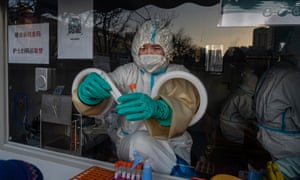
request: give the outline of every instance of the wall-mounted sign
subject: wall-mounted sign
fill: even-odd
[[[92,59],[93,57],[93,0],[87,0],[83,1],[79,0],[63,0],[58,2],[58,14],[61,20],[58,23],[58,58],[63,59]]]
[[[300,24],[300,1],[290,0],[251,0],[247,1],[237,0],[221,0],[221,13],[220,20],[218,26],[248,26],[271,25],[291,25]]]
[[[13,25],[9,25],[8,28],[9,58],[9,63],[13,63],[36,64],[49,64],[49,23],[42,23],[40,24],[33,24]]]

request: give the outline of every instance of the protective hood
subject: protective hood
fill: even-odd
[[[138,57],[139,48],[143,45],[149,43],[154,44],[158,44],[163,48],[165,55],[166,59],[169,61],[171,58],[171,54],[173,51],[172,35],[169,29],[165,26],[164,22],[162,22],[158,20],[154,20],[152,21],[147,21],[140,27],[135,36],[132,43],[132,50],[131,50],[134,62],[138,65],[137,61],[139,61],[139,55]]]
[[[290,36],[289,36],[283,51],[285,59],[293,63],[299,70],[300,68],[300,53],[299,49],[300,45],[300,27],[296,27],[291,31]]]
[[[241,88],[250,93],[253,93],[254,94],[256,86],[258,79],[258,78],[254,73],[252,70],[245,70],[242,74],[242,78],[240,86]]]

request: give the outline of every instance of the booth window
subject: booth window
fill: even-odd
[[[173,41],[175,50],[172,63],[183,64],[194,74],[203,79],[208,77],[205,65],[205,45],[211,43],[207,38],[210,28],[198,30],[194,27],[186,26],[182,20],[183,17],[189,17],[189,11],[200,12],[207,8],[213,11],[215,23],[208,26],[216,28],[218,13],[218,6],[213,4],[206,4],[212,7],[206,7],[191,3],[183,3],[172,7],[162,8],[153,5],[149,5],[131,8],[109,8],[105,9],[93,0],[84,1],[78,0],[74,1],[30,0],[26,1],[12,0],[7,0],[7,25],[8,103],[9,141],[35,147],[99,160],[114,161],[116,157],[114,153],[114,146],[109,137],[107,131],[108,125],[106,119],[111,117],[94,118],[83,116],[77,112],[72,103],[71,96],[72,83],[77,74],[85,68],[96,67],[108,72],[113,71],[117,66],[132,62],[131,51],[131,42],[138,26],[148,19],[159,18],[173,28],[174,37]],[[244,31],[243,37],[247,36],[246,40],[237,44],[248,47],[252,42],[252,28],[243,28],[238,31]],[[219,55],[222,56],[231,43],[221,39],[217,42],[225,49]],[[198,16],[187,20],[194,24],[205,23],[198,21]],[[221,75],[223,69],[219,67]]]

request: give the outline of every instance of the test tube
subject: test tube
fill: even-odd
[[[131,180],[143,180],[141,179],[142,169],[142,164],[138,164],[136,168],[134,170],[133,174],[131,178]]]
[[[121,175],[120,162],[121,161],[117,161],[114,165],[115,169],[115,171],[113,180],[118,180],[119,179]]]
[[[126,162],[126,180],[131,180],[131,177],[133,172],[130,168],[132,165],[132,163],[130,162]]]
[[[127,171],[126,170],[126,162],[122,161],[121,162],[121,167],[120,165],[121,171],[121,178],[119,179],[124,180],[125,180]]]
[[[131,93],[137,92],[136,91],[136,84],[135,83],[131,83],[129,86],[129,87],[131,91]]]

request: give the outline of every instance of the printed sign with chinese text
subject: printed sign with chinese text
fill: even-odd
[[[49,64],[49,23],[42,23],[40,24],[31,24],[15,25],[11,25],[8,27],[9,49],[9,63],[33,64]]]

